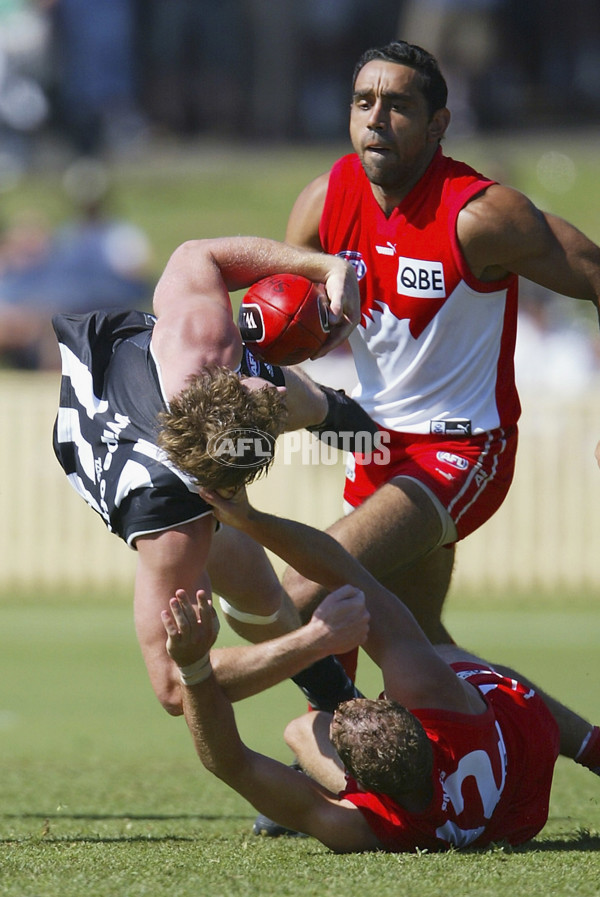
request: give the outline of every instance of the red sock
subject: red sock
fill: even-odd
[[[358,647],[342,654],[335,655],[341,664],[349,677],[353,682],[356,680],[356,676],[358,657]]]
[[[596,774],[600,776],[600,727],[594,726],[589,734],[585,738],[579,751],[575,758],[576,762],[586,767]]]

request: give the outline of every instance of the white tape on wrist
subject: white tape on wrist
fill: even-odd
[[[210,651],[194,663],[184,667],[179,668],[181,682],[186,686],[190,686],[198,684],[206,680],[212,674],[212,667],[210,661]]]
[[[268,625],[276,621],[279,617],[280,609],[268,616],[248,613],[239,610],[231,605],[224,599],[224,598],[220,597],[219,598],[221,608],[225,614],[239,622],[256,625]]]

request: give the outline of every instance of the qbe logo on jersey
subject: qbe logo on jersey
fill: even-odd
[[[438,261],[428,261],[403,257],[399,257],[398,262],[397,290],[399,294],[416,297],[442,299],[446,297],[443,263]]]

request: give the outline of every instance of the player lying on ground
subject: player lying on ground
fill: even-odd
[[[328,535],[301,524],[256,511],[248,503],[243,490],[230,501],[204,490],[204,497],[214,503],[217,517],[244,530],[302,573],[338,596],[363,595],[370,615],[369,634],[363,646],[382,671],[385,698],[374,701],[359,698],[343,704],[334,715],[313,712],[288,725],[286,738],[311,776],[301,774],[248,748],[240,739],[231,705],[211,672],[210,651],[215,638],[214,615],[208,596],[198,593],[199,614],[180,590],[161,617],[167,634],[167,650],[181,669],[185,717],[201,762],[264,814],[284,826],[313,836],[335,851],[443,849],[453,846],[482,846],[501,839],[517,845],[533,837],[546,823],[553,770],[560,749],[573,755],[592,738],[597,753],[598,729],[534,689],[528,682],[519,682],[455,646],[433,647],[408,609],[372,577]]]
[[[160,614],[177,588],[184,587],[190,595],[213,588],[226,600],[223,605],[229,624],[249,642],[261,642],[281,635],[299,626],[299,616],[284,593],[263,549],[250,538],[224,525],[217,534],[211,507],[198,495],[197,484],[171,463],[158,445],[159,418],[182,399],[190,405],[190,389],[202,400],[211,390],[225,396],[216,425],[265,428],[272,442],[284,426],[290,429],[327,423],[332,411],[355,409],[362,420],[367,417],[356,404],[316,385],[306,375],[261,364],[244,348],[232,314],[229,292],[247,286],[266,275],[285,272],[301,274],[325,286],[334,319],[332,345],[349,331],[358,318],[358,288],[352,267],[341,259],[260,238],[236,237],[186,242],[173,253],[155,290],[153,316],[137,311],[57,316],[54,320],[63,362],[60,404],[54,435],[54,449],[72,485],[112,530],[137,552],[134,605],[137,634],[152,686],[162,705],[172,714],[182,713],[178,671],[166,652]],[[208,482],[213,486],[239,486],[272,460],[272,445],[258,457],[243,458],[243,465],[217,463],[213,458]],[[208,409],[200,400],[196,413]],[[329,674],[320,678],[328,688]],[[222,482],[215,475],[226,474]]]

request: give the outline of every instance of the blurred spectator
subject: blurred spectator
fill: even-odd
[[[595,0],[530,0],[526,4],[519,0],[502,0],[498,22],[498,35],[501,52],[496,71],[502,71],[502,78],[488,76],[487,109],[482,111],[482,124],[487,127],[512,127],[558,125],[577,123],[588,124],[600,116],[600,4]]]
[[[505,0],[408,0],[398,22],[398,37],[425,48],[437,58],[446,80],[452,101],[452,134],[466,134],[477,129],[480,107],[478,96],[487,73],[495,70],[499,52],[498,39],[498,14]]]
[[[49,53],[49,31],[48,19],[41,0],[1,0],[0,8],[0,175],[5,182],[7,175],[18,176],[27,165],[31,146],[31,139],[46,122],[49,111],[49,104],[42,86],[48,79]]]
[[[138,10],[144,103],[151,121],[167,132],[184,137],[207,131],[239,136],[249,122],[243,115],[250,115],[245,98],[249,96],[251,51],[244,0],[140,0]]]
[[[368,47],[384,45],[395,39],[399,14],[408,0],[379,0],[375,8],[371,0],[329,0],[325,3],[320,0],[302,0],[296,4],[297,21],[295,31],[298,72],[298,116],[296,130],[301,136],[318,139],[343,138],[347,137],[347,109],[350,101],[349,86],[355,61]]]
[[[94,0],[45,0],[51,9],[51,14],[58,115],[70,144],[78,154],[98,155],[105,149],[126,149],[145,136],[143,120],[138,103],[135,0],[103,0],[99,3]]]
[[[596,0],[441,0],[408,0],[399,21],[398,36],[425,47],[437,57],[445,74],[453,101],[453,132],[464,133],[478,129],[566,124],[575,121],[588,123],[592,115],[597,122],[600,113],[600,4]]]
[[[229,138],[273,141],[346,139],[346,123],[342,111],[354,62],[363,50],[400,38],[420,44],[439,57],[453,96],[453,135],[499,128],[598,122],[600,118],[600,2],[594,0],[367,0],[217,0],[0,0],[0,136],[18,137],[21,151],[30,133],[37,133],[44,121],[79,154],[99,155],[105,150],[137,148],[155,133],[179,139],[205,134]]]
[[[54,368],[58,365],[58,353],[50,326],[51,316],[57,311],[79,313],[101,308],[128,307],[143,308],[151,302],[149,278],[150,248],[147,236],[137,227],[108,213],[109,181],[105,169],[89,159],[73,164],[65,175],[64,186],[73,205],[76,216],[53,232],[39,215],[24,213],[3,233],[0,248],[0,356],[6,365],[29,369]]]
[[[517,384],[524,397],[529,390],[543,394],[572,399],[597,382],[600,371],[600,359],[598,354],[596,313],[593,311],[594,323],[589,326],[586,318],[587,308],[582,308],[580,314],[574,313],[571,301],[524,280],[520,300],[515,357],[515,369]]]

